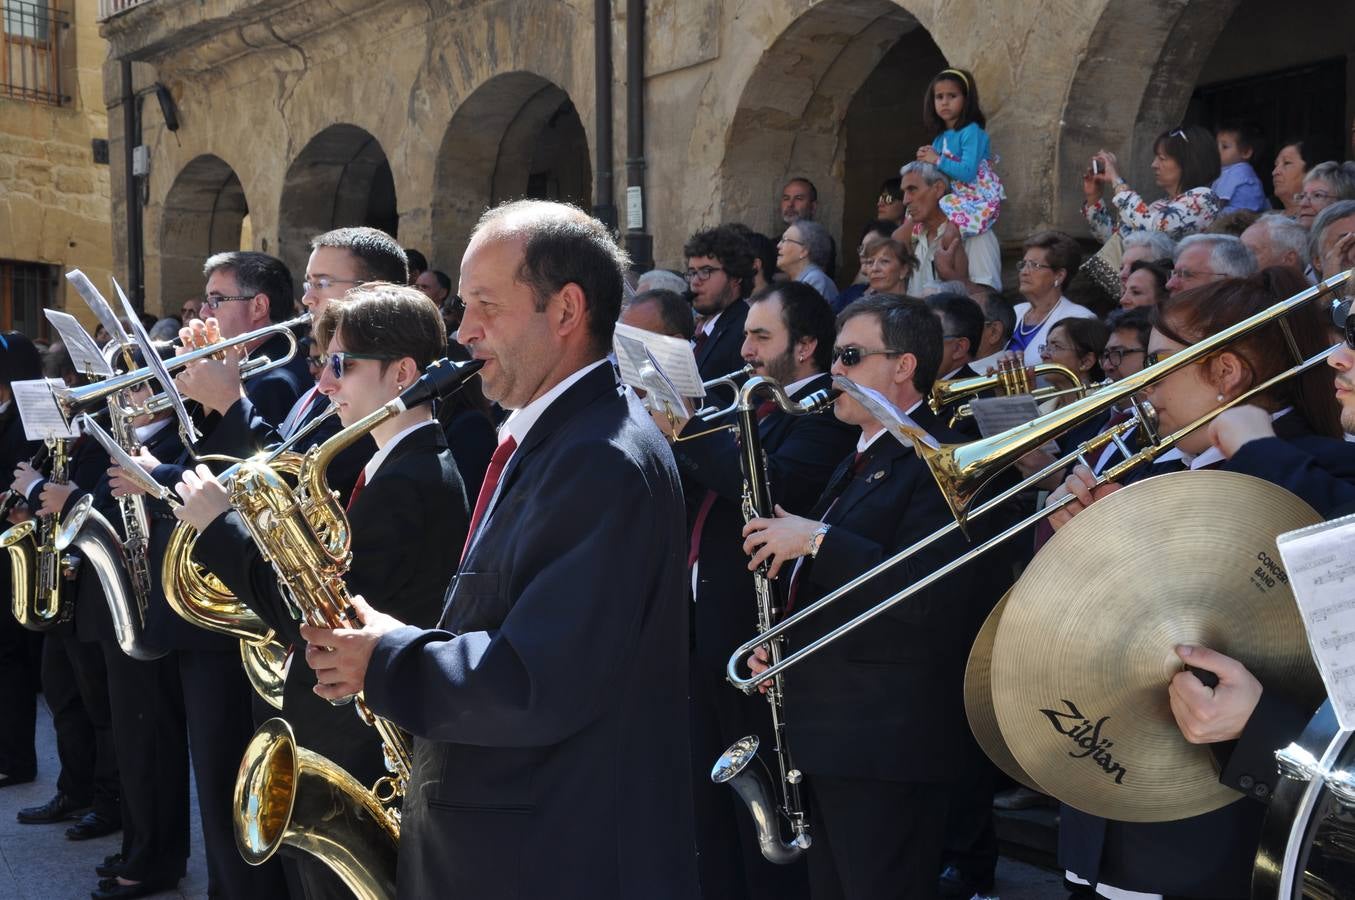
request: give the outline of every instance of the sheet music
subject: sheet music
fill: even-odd
[[[163,500],[172,500],[170,489],[153,480],[118,443],[115,439],[92,418],[86,414],[81,414],[77,419],[80,429],[86,434],[92,435],[108,453],[113,464],[122,467],[128,478],[150,496]]]
[[[107,377],[114,375],[114,371],[93,340],[74,316],[52,309],[44,309],[44,314],[52,326],[59,334],[76,370],[88,376]]]
[[[858,402],[897,439],[906,447],[914,447],[915,442],[920,442],[936,450],[940,445],[929,433],[906,414],[896,407],[880,393],[870,388],[858,385],[844,376],[835,375],[832,380],[833,386],[849,395]]]
[[[133,330],[136,342],[140,348],[144,359],[169,399],[180,425],[181,433],[189,444],[194,443],[200,436],[169,373],[141,323],[132,304],[115,279],[111,280]]]
[[[1355,728],[1355,584],[1355,515],[1278,536],[1277,543],[1308,636],[1309,644],[1339,723],[1343,729]]]
[[[645,345],[669,380],[684,398],[704,398],[703,380],[697,367],[691,344],[684,339],[662,335],[620,323],[615,326],[615,336],[628,338]],[[618,362],[622,367],[623,382],[635,386],[644,387],[626,379],[630,377],[639,379],[638,358],[635,367],[628,375],[622,355],[618,352]]]
[[[1032,395],[1024,394],[984,398],[975,398],[969,401],[972,413],[981,435],[988,437],[1028,423],[1040,415],[1038,405]],[[1051,454],[1059,454],[1059,448],[1056,442],[1051,440],[1038,449]]]
[[[31,441],[44,441],[57,438],[77,438],[80,433],[74,422],[68,423],[62,414],[53,391],[57,388],[64,388],[66,384],[60,379],[37,379],[11,382],[11,387],[24,427],[26,438]]]
[[[66,275],[67,280],[80,295],[111,337],[123,345],[130,343],[130,338],[108,302],[82,271],[76,268]]]
[[[623,383],[643,391],[646,407],[655,412],[672,414],[680,418],[690,417],[689,406],[663,370],[662,366],[643,343],[619,333],[614,338],[614,347]]]

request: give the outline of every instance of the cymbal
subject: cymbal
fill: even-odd
[[[1276,535],[1321,521],[1316,512],[1286,490],[1251,476],[1216,471],[1191,471],[1149,478],[1100,499],[1053,536],[1010,592],[993,643],[991,674],[993,702],[1001,734],[1018,765],[1051,795],[1086,813],[1123,821],[1164,821],[1190,817],[1222,807],[1241,795],[1221,785],[1211,750],[1184,740],[1170,711],[1167,685],[1183,667],[1173,648],[1184,643],[1205,645],[1241,661],[1264,684],[1281,684],[1294,699],[1318,701],[1323,692],[1276,546]]]
[[[1004,595],[987,617],[976,637],[968,658],[964,684],[966,714],[972,732],[980,747],[994,764],[1015,781],[1033,790],[1045,793],[1013,757],[1002,737],[993,705],[991,679],[991,661],[993,644],[1007,599]]]

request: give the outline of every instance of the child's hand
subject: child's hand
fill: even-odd
[[[925,162],[935,165],[939,162],[940,157],[935,148],[930,145],[925,145],[918,148],[916,159]]]

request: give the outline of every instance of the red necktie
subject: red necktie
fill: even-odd
[[[355,483],[345,509],[351,511],[359,495],[365,486],[366,482],[366,471],[365,467],[360,473]]]
[[[698,330],[694,338],[693,353],[698,355],[709,336],[709,334],[704,330]]]
[[[478,526],[497,488],[499,481],[508,461],[517,447],[516,440],[510,435],[507,439],[499,444],[492,456],[479,492],[472,516],[461,558],[463,562]]]
[[[774,412],[777,408],[776,402],[771,400],[765,400],[757,407],[755,412],[756,418],[759,423]]]

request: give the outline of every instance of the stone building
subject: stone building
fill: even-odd
[[[485,205],[514,196],[559,197],[591,206],[597,190],[614,180],[618,202],[627,196],[626,16],[644,9],[643,148],[644,221],[659,266],[679,267],[684,237],[703,225],[738,220],[770,233],[780,230],[774,203],[788,174],[808,175],[820,191],[820,215],[849,255],[882,182],[930,138],[921,124],[920,99],[930,75],[950,64],[975,71],[1009,197],[998,230],[1008,248],[1036,228],[1054,226],[1082,235],[1079,175],[1098,147],[1117,151],[1128,178],[1151,194],[1151,137],[1187,119],[1209,125],[1234,116],[1255,118],[1272,133],[1326,133],[1346,145],[1354,98],[1355,10],[1347,0],[1076,0],[609,0],[104,0],[126,9],[108,11],[101,30],[111,49],[106,75],[112,158],[121,159],[120,61],[133,60],[134,90],[162,84],[176,107],[179,129],[172,134],[148,104],[139,127],[151,161],[142,189],[146,299],[151,309],[176,307],[180,295],[200,290],[202,257],[241,242],[284,257],[300,280],[308,235],[339,224],[369,223],[386,228],[454,276],[469,230]],[[612,175],[597,170],[599,122],[594,16],[610,7]],[[113,222],[127,218],[121,179],[115,179]],[[1273,150],[1266,150],[1256,166],[1266,178]],[[114,226],[120,268],[128,249]]]
[[[47,325],[40,312],[44,306],[69,306],[72,312],[93,321],[78,298],[67,304],[63,271],[80,267],[105,291],[112,262],[106,112],[102,88],[102,69],[108,47],[100,37],[96,1],[0,0],[0,329],[17,329],[31,335],[45,335]]]

